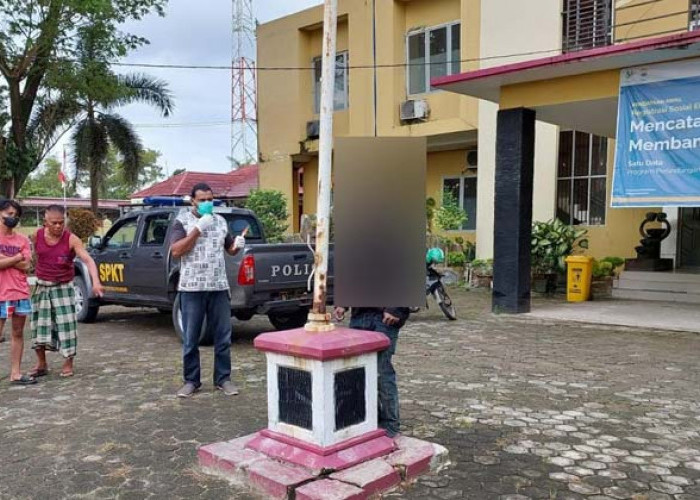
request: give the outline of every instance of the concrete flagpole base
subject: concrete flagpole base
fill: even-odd
[[[389,347],[389,339],[382,333],[338,327],[331,331],[309,331],[304,328],[263,334],[255,339],[255,347],[266,353],[268,389],[268,428],[248,436],[203,446],[198,450],[199,462],[204,471],[223,477],[236,484],[250,488],[270,498],[321,499],[362,499],[390,490],[427,472],[437,470],[446,463],[447,450],[442,446],[403,436],[391,440],[377,425],[377,352]]]
[[[198,450],[199,465],[204,472],[226,479],[237,487],[250,489],[269,498],[307,500],[361,500],[396,489],[427,473],[440,471],[447,463],[447,450],[439,445],[401,435],[392,441],[393,452],[372,459],[366,458],[351,467],[336,471],[327,470],[324,474],[252,449],[248,446],[261,437],[260,432],[236,439],[203,446]]]

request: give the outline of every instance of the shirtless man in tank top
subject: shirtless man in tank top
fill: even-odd
[[[71,377],[75,371],[73,363],[77,347],[77,327],[73,281],[75,275],[74,260],[77,255],[87,266],[92,283],[92,291],[95,296],[102,296],[104,292],[95,263],[80,239],[65,228],[65,213],[63,207],[54,204],[46,209],[44,219],[44,227],[32,236],[36,258],[36,269],[37,285],[33,297],[33,309],[31,325],[33,346],[39,362],[30,375],[38,377],[48,374],[48,368],[45,350],[59,351],[64,359],[61,373],[61,377]]]

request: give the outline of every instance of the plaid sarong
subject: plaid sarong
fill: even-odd
[[[44,348],[51,351],[59,351],[66,358],[75,356],[77,347],[77,323],[75,309],[75,294],[72,282],[64,283],[54,283],[41,280],[37,280],[37,284],[32,297],[33,307],[31,322],[32,348]]]

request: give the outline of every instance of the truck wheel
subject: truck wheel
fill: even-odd
[[[307,309],[300,309],[296,311],[287,313],[272,313],[268,314],[269,322],[278,330],[288,330],[302,327],[307,323],[309,310]]]
[[[75,276],[73,284],[75,295],[75,308],[77,321],[83,323],[91,323],[95,321],[99,311],[99,306],[92,304],[90,299],[89,294],[85,280],[82,276]]]
[[[172,318],[174,329],[181,343],[183,342],[184,336],[184,331],[182,325],[182,316],[180,306],[180,294],[178,293],[173,304],[172,314]],[[205,318],[201,327],[199,339],[199,345],[206,346],[213,344],[213,335],[207,331],[207,322]]]
[[[243,321],[247,321],[251,319],[254,315],[254,311],[243,310],[241,311],[237,311],[233,314],[238,320]]]

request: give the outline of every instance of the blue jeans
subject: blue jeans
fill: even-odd
[[[391,438],[398,433],[400,426],[398,390],[396,380],[396,374],[392,362],[392,357],[395,353],[399,332],[399,328],[382,323],[383,313],[376,310],[376,312],[363,312],[352,316],[349,324],[350,328],[364,330],[381,332],[388,337],[391,343],[388,348],[378,353],[378,377],[379,427],[385,429]]]
[[[231,311],[228,290],[208,292],[180,292],[180,303],[184,333],[183,346],[183,380],[196,386],[201,387],[200,374],[199,339],[202,325],[206,316],[207,330],[213,334],[215,352],[214,371],[214,384],[218,386],[230,380],[231,370]]]

